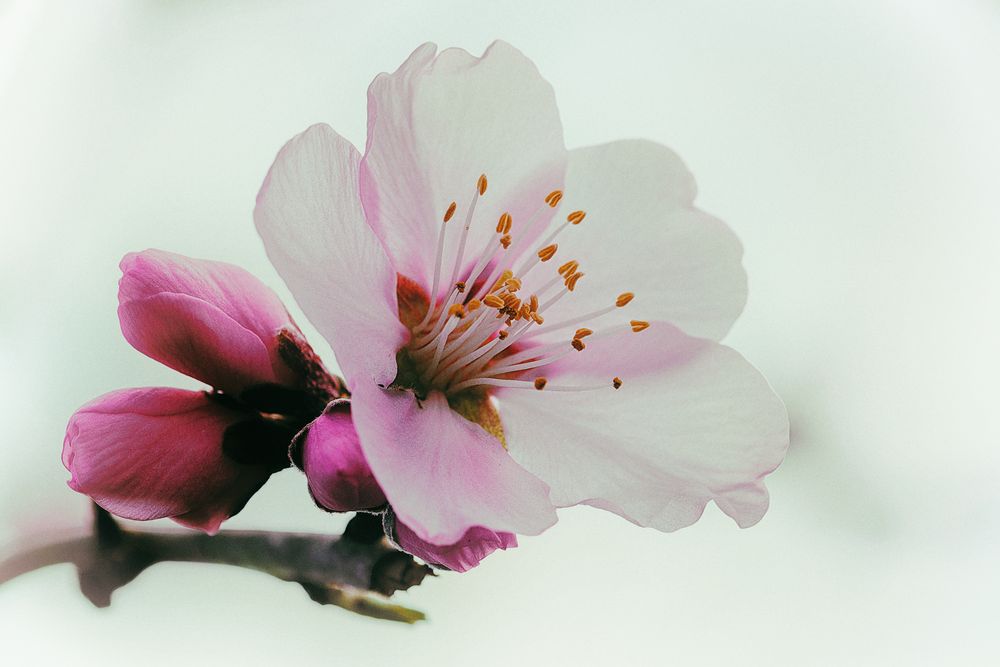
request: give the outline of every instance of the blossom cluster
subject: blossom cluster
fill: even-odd
[[[70,419],[62,453],[72,487],[120,517],[143,520],[167,517],[210,533],[241,509],[272,474],[293,464],[304,472],[311,498],[325,510],[380,512],[388,536],[402,549],[436,566],[464,572],[496,550],[517,546],[516,535],[537,535],[557,522],[556,509],[583,504],[613,512],[636,524],[670,532],[697,521],[710,500],[744,528],[759,521],[769,505],[763,478],[782,461],[789,437],[786,409],[758,371],[733,350],[720,344],[747,301],[741,243],[724,223],[694,206],[695,182],[677,155],[657,143],[632,140],[567,150],[552,89],[526,57],[508,44],[496,42],[479,58],[459,49],[418,48],[394,73],[376,76],[368,91],[368,136],[363,154],[326,124],[309,127],[281,148],[258,194],[253,220],[267,253],[307,318],[332,346],[342,378],[329,373],[275,293],[240,267],[153,250],[131,254],[123,259],[118,312],[124,337],[140,352],[209,386],[205,391],[155,388],[117,390],[81,407]]]

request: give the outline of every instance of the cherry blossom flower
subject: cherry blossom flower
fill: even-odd
[[[331,467],[308,464],[329,459],[321,450],[349,438],[355,472],[359,451],[399,521],[396,540],[433,560],[472,536],[493,548],[469,549],[453,563],[463,570],[494,548],[514,545],[506,534],[536,535],[556,522],[555,508],[586,504],[613,512],[639,525],[670,531],[694,523],[711,499],[743,528],[759,521],[769,505],[763,478],[781,462],[789,439],[786,409],[759,372],[733,350],[719,344],[746,303],[741,244],[725,224],[694,206],[694,179],[673,151],[650,141],[622,141],[566,151],[553,90],[527,58],[508,44],[496,42],[479,58],[459,49],[418,48],[394,73],[376,76],[368,91],[368,135],[364,154],[326,125],[313,125],[282,147],[259,192],[254,219],[269,256],[309,319],[330,342],[352,393],[350,419],[311,441],[305,467],[315,497]]]
[[[179,523],[214,534],[225,519],[237,513],[274,472],[288,466],[288,441],[312,414],[320,412],[327,401],[338,393],[338,386],[312,352],[276,294],[241,268],[224,263],[192,259],[163,251],[151,250],[127,255],[120,264],[123,274],[119,286],[119,317],[125,338],[138,350],[168,366],[216,388],[210,392],[157,387],[118,390],[95,399],[78,410],[69,421],[61,457],[71,475],[69,487],[87,495],[110,512],[126,518],[142,520],[170,517]]]

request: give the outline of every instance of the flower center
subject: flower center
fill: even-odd
[[[623,381],[617,376],[602,384],[580,386],[552,384],[539,372],[570,354],[585,353],[588,341],[628,331],[639,332],[650,326],[641,320],[594,329],[582,325],[598,326],[599,319],[628,305],[635,295],[624,291],[614,302],[598,310],[554,322],[546,321],[545,314],[557,302],[572,295],[584,275],[577,260],[549,264],[559,251],[556,239],[566,228],[578,226],[586,217],[585,211],[573,210],[530,252],[530,239],[546,208],[557,208],[564,196],[561,190],[551,191],[515,237],[513,217],[506,212],[499,217],[494,230],[478,254],[466,258],[469,230],[476,222],[476,205],[486,193],[488,182],[484,174],[478,180],[460,232],[459,240],[453,257],[445,257],[445,240],[457,209],[455,201],[449,205],[440,224],[431,297],[421,320],[411,326],[411,339],[405,351],[412,368],[413,382],[426,390],[441,390],[451,397],[472,388],[505,387],[553,391],[582,391],[619,388]],[[442,285],[450,285],[443,298],[436,298]],[[547,333],[566,334],[553,340]]]

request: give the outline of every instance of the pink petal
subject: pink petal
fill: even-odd
[[[645,331],[591,340],[585,349],[543,370],[550,386],[608,384],[608,390],[566,392],[502,389],[496,392],[511,456],[551,486],[553,502],[560,506],[585,503],[613,511],[638,524],[668,531],[696,522],[710,499],[744,528],[757,522],[767,510],[768,498],[762,479],[781,462],[788,444],[788,422],[785,407],[758,371],[734,351],[714,342],[689,337],[670,324],[655,322]],[[619,391],[609,387],[615,375],[624,381]]]
[[[566,196],[560,211],[561,220],[572,209],[584,210],[587,214],[581,225],[567,228],[558,238],[559,249],[556,259],[578,259],[585,274],[572,294],[544,313],[547,321],[554,322],[609,306],[621,292],[635,292],[635,300],[624,312],[628,318],[669,321],[690,335],[718,340],[726,334],[746,303],[746,275],[742,265],[742,246],[726,224],[694,207],[693,202],[696,192],[695,181],[677,155],[664,146],[644,140],[615,142],[571,151],[567,175]]]
[[[498,549],[504,550],[518,546],[516,536],[510,533],[497,532],[481,527],[470,528],[460,540],[453,544],[440,546],[426,542],[407,526],[397,521],[394,526],[394,539],[401,549],[433,565],[458,572],[465,572],[476,566],[485,558]]]
[[[165,388],[121,389],[100,397],[80,408],[69,420],[61,459],[71,474],[70,487],[89,496],[108,511],[125,518],[143,520],[171,517],[183,524],[212,533],[217,531],[222,521],[238,512],[250,497],[268,478],[270,470],[262,466],[237,464],[224,455],[222,445],[224,432],[228,427],[244,418],[243,414],[225,407],[204,393]]]
[[[296,328],[277,295],[240,267],[220,262],[194,259],[158,250],[127,254],[120,264],[123,274],[119,284],[119,318],[125,337],[136,349],[178,371],[234,394],[251,385],[273,382],[293,383],[294,376],[278,355],[276,332],[283,327]]]
[[[408,340],[408,331],[399,323],[396,296],[396,273],[364,217],[357,188],[359,155],[352,145],[325,125],[314,125],[288,142],[278,154],[258,194],[254,219],[269,256],[307,316],[330,343],[340,365],[348,376],[359,373],[385,384],[396,376],[395,352]]]
[[[552,88],[523,54],[504,42],[494,42],[479,59],[460,49],[448,49],[435,56],[436,46],[428,43],[418,48],[395,73],[378,75],[369,88],[368,140],[361,170],[361,188],[365,212],[399,272],[426,286],[432,281],[438,231],[443,214],[453,199],[459,206],[444,257],[453,258],[467,208],[481,172],[488,176],[488,191],[478,205],[468,242],[467,257],[481,250],[503,212],[511,212],[515,237],[523,232],[530,216],[541,207],[543,219],[532,236],[537,236],[553,211],[542,204],[547,193],[562,186],[566,157],[560,121]]]
[[[398,516],[422,539],[435,544],[455,544],[471,528],[484,525],[495,531],[534,535],[540,533],[555,523],[556,517],[546,485],[515,463],[499,442],[480,427],[452,411],[442,393],[432,392],[422,403],[409,391],[383,389],[370,382],[353,382],[352,414],[366,459]]]
[[[293,443],[293,455],[300,463],[307,477],[310,492],[317,503],[326,509],[342,512],[370,509],[385,505],[386,498],[374,477],[361,449],[351,417],[350,400],[345,399],[332,402],[323,413],[298,435]]]

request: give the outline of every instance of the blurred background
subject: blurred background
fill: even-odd
[[[769,478],[771,511],[757,527],[742,531],[712,505],[697,525],[670,535],[640,528],[593,509],[566,510],[557,527],[465,575],[443,575],[398,598],[429,613],[429,622],[406,628],[311,604],[300,588],[252,572],[202,565],[160,564],[117,593],[110,609],[94,610],[79,592],[70,565],[40,570],[0,588],[0,661],[6,664],[149,665],[240,663],[447,665],[624,664],[996,664],[1000,662],[998,548],[1000,541],[998,389],[1000,125],[1000,4],[986,0],[726,0],[578,2],[265,2],[0,0],[0,513],[2,555],[24,542],[80,531],[87,525],[87,500],[68,489],[59,456],[66,419],[79,404],[116,387],[154,385],[199,386],[132,350],[120,335],[116,314],[117,262],[125,252],[151,247],[242,264],[295,304],[265,257],[250,220],[254,197],[274,154],[290,136],[321,120],[364,146],[367,84],[427,40],[479,53],[496,37],[523,49],[555,87],[570,148],[627,137],[647,137],[677,149],[699,179],[698,205],[727,221],[744,241],[751,299],[728,341],[761,369],[789,405],[793,442],[785,464]],[[342,522],[313,508],[298,472],[278,474],[227,527],[339,532]],[[332,363],[328,347],[298,315],[311,340]]]

